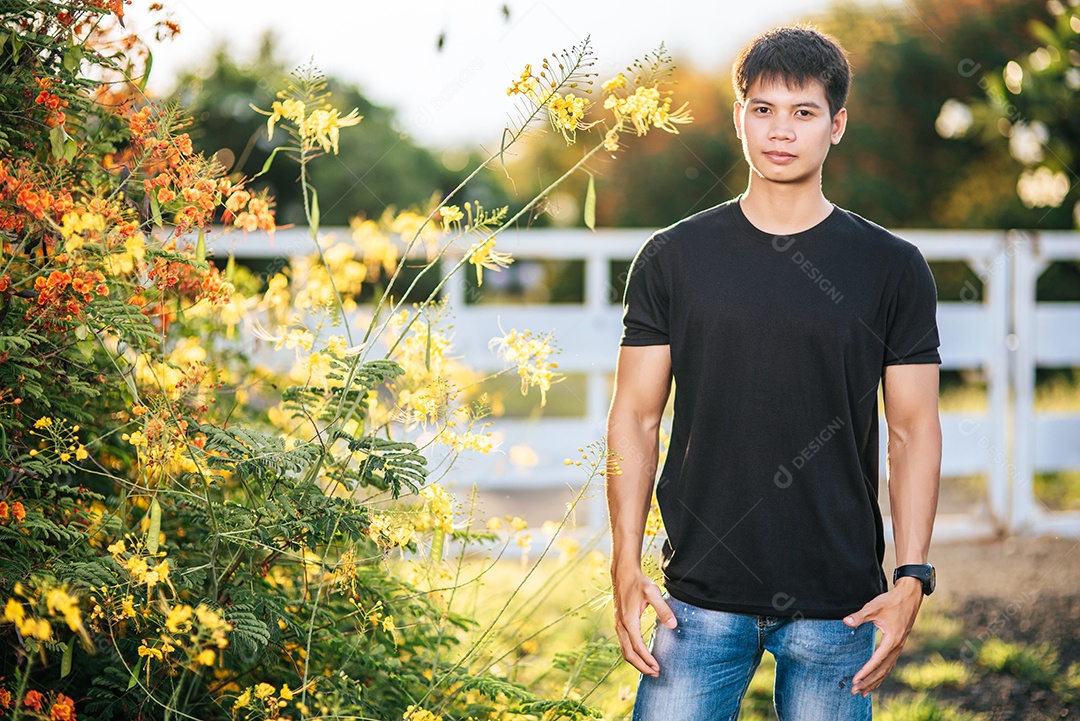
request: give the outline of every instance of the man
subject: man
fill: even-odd
[[[915,246],[826,200],[820,187],[827,150],[844,135],[850,65],[836,41],[808,27],[788,27],[764,33],[741,54],[734,68],[734,124],[750,169],[748,188],[739,198],[695,215],[653,235],[635,257],[625,295],[624,326],[608,428],[610,460],[607,489],[613,544],[612,572],[617,630],[624,658],[642,672],[634,713],[636,721],[733,720],[764,649],[776,656],[775,704],[780,721],[858,720],[871,718],[870,694],[891,671],[933,580],[928,551],[937,500],[941,441],[937,407],[938,365],[935,284],[925,261]],[[668,536],[663,548],[664,594],[641,570],[641,547],[657,466],[658,430],[673,378],[677,387],[669,452],[655,491]],[[885,544],[878,498],[878,386],[881,381],[888,429],[889,489],[898,570],[890,590],[882,568]],[[659,617],[650,650],[642,638],[641,615],[650,605]],[[883,634],[875,652],[875,628]]]

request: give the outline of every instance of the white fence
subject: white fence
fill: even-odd
[[[1051,261],[1080,258],[1080,233],[903,231],[902,235],[916,244],[929,261],[965,261],[982,281],[981,301],[976,287],[966,287],[959,302],[940,302],[938,315],[943,369],[982,369],[987,381],[987,410],[982,413],[943,413],[943,477],[984,476],[985,496],[968,512],[938,515],[936,538],[1011,533],[1056,533],[1080,536],[1080,512],[1048,512],[1035,496],[1034,474],[1080,469],[1080,414],[1036,413],[1034,406],[1035,366],[1080,366],[1080,303],[1035,303],[1035,284],[1039,275]],[[564,466],[563,459],[578,456],[577,448],[603,437],[621,326],[621,305],[610,302],[612,261],[629,261],[650,231],[641,230],[535,230],[507,231],[499,237],[499,248],[518,259],[576,260],[584,263],[584,302],[575,304],[491,305],[466,303],[464,282],[448,282],[445,291],[454,315],[454,348],[472,368],[497,370],[502,366],[488,349],[488,341],[502,329],[554,331],[560,348],[559,370],[586,375],[585,415],[576,418],[496,419],[492,428],[501,439],[501,452],[464,459],[454,469],[456,482],[484,489],[542,489],[580,485],[580,469]],[[219,254],[233,250],[239,259],[295,256],[313,250],[305,231],[279,231],[272,245],[264,235],[232,236],[217,249]],[[521,445],[535,450],[535,463],[514,464],[506,450]],[[602,498],[591,499],[588,522],[599,527],[605,520]],[[884,475],[885,425],[881,417],[882,479]],[[348,235],[348,229],[337,229],[340,238]]]

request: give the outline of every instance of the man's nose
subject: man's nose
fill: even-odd
[[[794,128],[791,119],[775,116],[769,130],[769,139],[788,140],[795,138]]]

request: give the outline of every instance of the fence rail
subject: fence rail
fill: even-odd
[[[1035,496],[1035,475],[1080,469],[1080,413],[1037,412],[1034,401],[1036,367],[1080,366],[1080,303],[1036,303],[1036,281],[1049,262],[1080,259],[1080,234],[989,231],[902,231],[901,235],[916,244],[929,261],[963,261],[976,273],[983,287],[964,286],[960,301],[940,302],[938,314],[943,369],[980,369],[988,386],[985,412],[942,414],[943,477],[981,476],[986,479],[984,498],[968,512],[938,515],[936,537],[966,537],[1002,533],[1053,533],[1080,536],[1080,513],[1047,510]],[[603,437],[621,326],[621,306],[609,301],[621,285],[612,275],[612,261],[629,261],[648,235],[646,230],[536,230],[504,231],[498,245],[518,259],[569,260],[584,262],[584,302],[575,304],[491,305],[469,303],[464,282],[448,282],[445,292],[454,316],[454,348],[469,366],[485,371],[502,368],[487,346],[501,328],[555,333],[560,350],[560,371],[586,375],[585,414],[580,418],[495,419],[492,429],[501,440],[502,452],[462,460],[453,471],[458,484],[486,489],[551,488],[580,484],[581,479],[562,460],[576,455],[578,447]],[[218,254],[233,252],[239,258],[290,258],[314,250],[306,231],[279,231],[272,241],[259,233],[217,243]],[[535,464],[514,464],[505,451],[520,444],[535,450]],[[604,524],[602,500],[593,498],[587,518],[592,525]],[[885,417],[881,417],[882,479],[885,460]],[[348,229],[329,229],[322,235],[346,237]]]

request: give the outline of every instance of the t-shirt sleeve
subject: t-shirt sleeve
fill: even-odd
[[[900,279],[889,311],[885,343],[884,365],[941,363],[938,350],[940,343],[936,318],[937,294],[935,282],[927,263],[916,247],[910,254]]]
[[[664,278],[660,252],[664,243],[653,236],[639,250],[631,265],[625,289],[623,305],[623,330],[620,345],[632,346],[669,345],[669,290]]]

